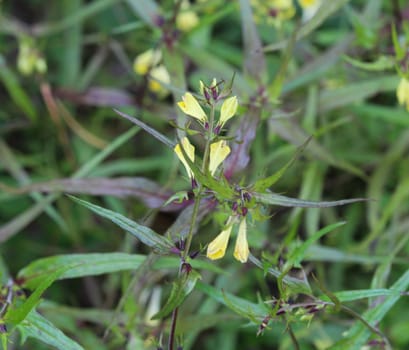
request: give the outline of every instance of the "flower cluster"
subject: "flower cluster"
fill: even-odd
[[[228,220],[226,227],[208,246],[207,251],[207,257],[212,260],[220,259],[220,258],[224,257],[228,244],[229,239],[236,219],[233,215]],[[245,217],[242,217],[239,224],[238,233],[234,250],[234,257],[239,261],[243,263],[247,262],[249,254],[249,249],[247,239],[247,225]]]
[[[210,131],[213,134],[209,137],[214,141],[210,145],[210,149],[208,167],[210,174],[214,176],[219,166],[227,157],[230,153],[230,148],[225,140],[217,140],[217,136],[225,123],[235,115],[238,107],[237,96],[226,98],[221,107],[220,116],[213,130]],[[178,102],[179,108],[187,115],[197,120],[206,131],[209,131],[210,122],[207,115],[195,97],[191,93],[187,92],[182,97],[182,101]],[[174,150],[177,155],[185,167],[189,178],[193,179],[194,175],[182,152],[182,147],[186,154],[193,163],[195,159],[195,148],[190,142],[188,138],[184,137],[179,144],[175,146]],[[207,102],[210,103],[217,102],[219,97],[215,80],[209,89],[201,82],[201,90]],[[214,91],[213,98],[211,102],[211,93],[207,90]]]
[[[223,100],[220,110],[218,121],[213,120],[214,114],[210,113],[210,119],[199,102],[191,93],[187,92],[182,97],[182,101],[178,102],[179,108],[187,115],[195,119],[201,126],[206,133],[207,139],[210,143],[209,149],[208,162],[204,161],[211,176],[215,176],[217,170],[230,153],[230,148],[225,140],[219,138],[219,134],[224,125],[236,114],[238,106],[237,96],[227,97],[220,93],[217,82],[214,79],[210,86],[206,86],[200,81],[200,89],[206,103],[213,109],[220,100]],[[226,226],[218,236],[209,244],[207,250],[207,257],[212,260],[221,259],[225,254],[231,233],[236,222],[239,220],[238,234],[234,251],[234,257],[238,260],[243,263],[248,260],[249,250],[247,239],[247,223],[245,217],[248,211],[243,207],[239,215],[233,215],[228,219]],[[193,184],[194,177],[194,173],[188,163],[195,162],[195,147],[190,143],[189,138],[185,137],[173,148],[176,154],[184,166],[189,177]],[[186,161],[185,155],[189,158],[190,162]],[[237,207],[234,212],[238,214]]]
[[[170,91],[163,87],[163,84],[170,84],[171,79],[169,74],[167,70],[163,64],[161,64],[162,56],[162,52],[158,49],[149,49],[136,57],[133,64],[133,68],[136,74],[144,76],[148,74],[148,89],[154,93],[161,97],[166,97]]]
[[[35,46],[34,40],[30,38],[25,37],[20,40],[19,46],[19,50],[17,62],[17,67],[20,72],[24,75],[30,75],[34,73],[44,74],[47,70],[47,64],[44,58],[40,53]]]

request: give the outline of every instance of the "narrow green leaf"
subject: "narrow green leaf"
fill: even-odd
[[[287,73],[287,69],[292,58],[292,54],[296,41],[298,29],[297,27],[293,32],[287,44],[284,52],[281,59],[281,63],[277,73],[274,78],[272,82],[268,85],[268,93],[271,103],[275,103],[278,101],[281,94]]]
[[[164,135],[160,133],[143,122],[127,114],[116,109],[113,109],[115,113],[116,113],[140,127],[150,134],[158,140],[167,146],[172,149],[175,147],[175,143],[169,139]]]
[[[64,270],[62,274],[58,276],[59,280],[63,279],[76,278],[87,276],[93,276],[120,271],[137,269],[146,259],[146,255],[140,255],[121,253],[89,253],[87,254],[78,254],[60,255],[48,257],[33,261],[18,273],[18,278],[21,280],[23,287],[32,289],[37,287],[46,276],[67,267],[71,268]]]
[[[32,311],[27,317],[24,323],[18,326],[21,333],[23,339],[29,337],[37,339],[42,342],[49,345],[54,347],[60,350],[84,350],[84,348],[76,342],[65,335],[60,329],[56,328],[53,324],[38,313],[36,311]]]
[[[381,92],[386,92],[395,91],[399,81],[399,78],[396,74],[376,77],[366,81],[358,81],[335,89],[331,89],[324,91],[320,94],[319,111],[322,113],[338,108],[350,105],[353,103],[361,102]]]
[[[267,189],[273,185],[283,176],[286,171],[295,161],[298,157],[304,150],[308,144],[311,139],[311,138],[312,137],[308,138],[306,142],[299,147],[297,149],[295,153],[291,159],[281,168],[276,172],[270,176],[266,178],[260,179],[256,181],[253,187],[256,192],[263,192]]]
[[[369,199],[361,198],[347,199],[335,201],[319,201],[321,202],[314,201],[310,201],[288,197],[277,194],[272,192],[264,193],[252,192],[251,195],[255,198],[256,202],[269,205],[274,205],[288,207],[298,207],[317,208],[321,208],[339,206],[363,201],[367,201]]]
[[[395,60],[394,57],[390,56],[386,56],[382,55],[383,56],[379,56],[377,60],[373,62],[363,62],[352,58],[348,56],[343,57],[345,61],[358,68],[363,69],[369,71],[382,71],[387,70],[393,68],[395,64]]]
[[[327,226],[320,230],[315,233],[299,246],[291,253],[287,260],[285,265],[284,270],[288,270],[293,267],[300,267],[300,264],[304,257],[306,250],[315,242],[323,236],[328,233],[341,226],[345,225],[346,222],[339,222]]]
[[[395,292],[382,300],[382,303],[377,304],[376,306],[367,310],[362,317],[371,325],[375,327],[381,322],[388,311],[394,306],[401,296],[401,293],[407,291],[409,284],[409,270],[407,270],[398,281],[393,284],[390,289]],[[345,338],[339,341],[332,346],[329,350],[342,350],[346,349],[351,350],[360,350],[365,344],[371,335],[371,331],[364,323],[357,321],[345,334]]]
[[[5,317],[6,320],[16,325],[20,324],[35,307],[36,307],[40,300],[42,295],[46,289],[66,271],[72,267],[70,266],[67,266],[59,268],[52,273],[44,277],[38,285],[34,292],[18,307],[12,309],[10,308],[6,314]]]
[[[0,334],[1,340],[2,350],[7,350],[8,348],[8,333],[2,333],[4,334]]]
[[[80,199],[73,196],[68,195],[69,198],[81,205],[91,210],[95,213],[100,216],[108,219],[123,229],[137,238],[143,243],[153,248],[159,252],[162,253],[168,252],[173,246],[172,242],[166,238],[158,234],[154,231],[148,227],[139,224],[131,220],[120,214],[110,210],[103,208]]]
[[[38,120],[36,109],[32,103],[29,97],[21,86],[16,75],[14,73],[7,65],[4,57],[0,54],[0,78],[13,101],[30,120],[34,122]]]
[[[403,59],[405,57],[406,53],[406,52],[401,46],[396,29],[396,27],[393,23],[392,26],[392,40],[394,48],[394,50],[396,54],[396,58],[398,61]]]
[[[176,270],[180,265],[180,257],[176,256],[163,256],[153,263],[153,268],[159,270],[169,269]],[[206,260],[194,259],[190,259],[189,262],[195,270],[206,270],[211,271],[218,274],[227,274],[227,271],[221,268],[207,259]]]
[[[241,298],[234,295],[225,291],[217,289],[210,285],[198,281],[196,289],[204,293],[221,304],[225,305],[241,316],[246,317],[255,322],[256,319],[260,319],[264,318],[267,313],[266,308],[264,304],[257,304]]]
[[[392,295],[399,296],[403,294],[399,291],[391,289],[366,289],[364,290],[360,290],[342,291],[333,293],[339,300],[341,302],[348,302],[363,299],[384,296],[394,296]],[[319,299],[326,301],[330,301],[327,295],[322,295]]]
[[[395,107],[380,105],[365,103],[360,104],[355,104],[347,107],[349,111],[350,111],[361,118],[364,118],[370,122],[373,120],[381,123],[384,122],[388,124],[394,124],[405,127],[409,127],[409,123],[408,112],[404,109],[399,109]]]
[[[171,313],[174,309],[178,307],[193,290],[197,282],[201,277],[199,273],[192,269],[189,273],[185,273],[178,278],[174,283],[171,291],[170,296],[163,308],[156,314],[151,319],[161,319],[165,317]]]

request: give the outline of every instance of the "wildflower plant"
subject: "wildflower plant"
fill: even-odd
[[[378,1],[356,4],[342,0],[245,0],[237,2],[172,0],[161,2],[145,0],[119,2],[98,0],[75,4],[78,10],[60,22],[26,23],[14,13],[6,15],[1,36],[7,35],[0,58],[3,104],[0,146],[0,218],[12,218],[0,227],[0,350],[37,348],[31,339],[59,349],[96,349],[185,350],[209,347],[249,348],[259,341],[263,348],[281,348],[330,349],[393,348],[382,329],[406,346],[399,334],[406,324],[405,313],[391,313],[399,327],[388,330],[393,321],[385,323],[385,313],[408,294],[409,274],[405,252],[407,245],[408,188],[406,155],[408,147],[407,114],[398,104],[409,110],[408,29],[400,21],[398,1],[393,3],[397,24],[382,32],[386,21]],[[126,22],[118,26],[116,16],[92,16],[108,6]],[[356,193],[376,199],[357,198],[324,202],[324,195],[337,199]],[[44,181],[40,178],[71,171],[69,177]],[[228,328],[232,336],[214,338],[206,345],[209,337]],[[70,307],[46,300],[57,294],[60,303],[73,300]],[[90,22],[80,30],[69,30],[85,18]],[[20,264],[33,252],[37,259],[19,268]],[[44,135],[48,154],[32,154],[31,149],[44,149]],[[364,201],[339,212],[333,207]],[[153,92],[153,100],[147,102],[140,90]],[[30,124],[13,118],[17,109],[21,118],[30,117]],[[45,216],[34,226],[26,226],[43,212]],[[370,301],[353,307],[349,303],[366,298]],[[372,72],[393,71],[392,76],[378,76]],[[59,166],[45,165],[44,159],[55,159]],[[76,112],[86,112],[88,117],[75,120]],[[37,137],[26,137],[34,125]],[[84,286],[70,281],[85,277]],[[78,301],[70,293],[79,286]],[[78,57],[85,43],[87,57]],[[121,159],[112,153],[122,146]],[[108,89],[89,84],[113,84]],[[335,87],[328,84],[331,78],[340,83]],[[129,239],[122,239],[122,230],[130,234]],[[69,250],[66,254],[59,243],[67,244]],[[78,195],[99,196],[91,200]],[[63,289],[57,281],[66,280]],[[55,42],[51,51],[47,42]],[[53,283],[57,287],[45,293]]]

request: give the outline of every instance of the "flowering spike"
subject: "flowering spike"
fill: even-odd
[[[196,99],[192,94],[187,92],[182,97],[182,101],[178,102],[178,105],[183,112],[188,115],[199,120],[203,123],[207,122],[207,117],[205,113],[199,103]]]
[[[216,171],[218,167],[226,158],[229,154],[230,152],[230,148],[227,144],[225,140],[221,140],[210,145],[210,153],[209,170],[212,176],[213,176]]]
[[[226,99],[223,103],[221,108],[220,117],[218,124],[222,126],[231,118],[235,115],[236,112],[238,107],[238,103],[236,95]]]
[[[239,226],[238,235],[234,251],[234,257],[239,261],[243,263],[247,262],[249,254],[249,251],[247,239],[247,227],[246,220],[242,219]]]
[[[181,144],[179,144],[179,143],[175,146],[174,151],[185,167],[189,178],[193,179],[193,173],[185,159],[181,149],[181,145],[191,161],[194,162],[195,155],[194,154],[195,149],[193,145],[190,142],[187,137],[184,137],[181,142]]]
[[[227,228],[220,233],[208,246],[207,251],[207,257],[212,260],[214,260],[222,258],[225,254],[232,228],[232,227],[231,223]]]

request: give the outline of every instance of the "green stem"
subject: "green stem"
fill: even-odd
[[[192,218],[183,253],[182,258],[182,262],[184,262],[188,256],[193,237],[193,233],[196,222],[197,217],[202,196],[203,192],[203,185],[200,183],[195,197],[195,201],[193,209]],[[206,142],[203,159],[202,167],[201,169],[204,174],[208,168],[210,159],[210,147],[213,137],[213,133],[214,121],[215,109],[213,104],[211,108],[209,120],[209,126],[206,137]]]
[[[189,253],[193,237],[193,233],[197,218],[200,204],[204,188],[202,184],[199,184],[195,197],[195,200],[193,208],[192,218],[189,229],[181,259],[181,262],[179,270],[179,276],[181,273],[183,264],[186,260]],[[208,168],[210,159],[210,146],[213,139],[213,135],[214,119],[215,110],[214,105],[212,105],[210,114],[209,123],[209,128],[206,135],[206,143],[204,153],[202,166],[201,170],[204,174]],[[174,340],[177,320],[178,308],[175,308],[172,313],[172,316],[170,332],[168,343],[168,350],[173,350]]]

